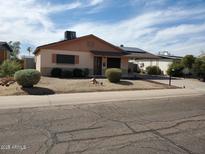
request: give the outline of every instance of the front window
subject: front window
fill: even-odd
[[[61,64],[75,64],[75,56],[73,55],[67,55],[57,54],[56,57],[56,63]]]

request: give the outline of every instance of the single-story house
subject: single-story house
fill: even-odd
[[[50,76],[52,68],[61,68],[65,70],[71,69],[78,68],[82,69],[87,68],[89,69],[90,75],[103,76],[107,68],[122,68],[123,74],[127,74],[128,70],[128,60],[127,53],[122,49],[94,35],[88,35],[80,37],[76,37],[76,33],[71,31],[66,31],[64,40],[48,44],[37,47],[34,52],[36,64],[36,69],[41,72],[45,76]]]
[[[137,48],[132,48],[120,47],[123,48],[125,50],[127,50],[133,54],[128,55],[129,59],[129,63],[137,64],[141,69],[145,71],[147,66],[158,66],[162,71],[164,75],[167,75],[167,72],[169,65],[173,63],[173,61],[181,60],[182,58],[183,57],[175,56],[174,56],[166,54],[155,55],[141,49]]]
[[[122,45],[119,47],[125,51],[125,52],[130,53],[126,56],[130,59],[128,60],[129,64],[129,69],[130,69],[132,73],[135,66],[136,64],[140,69],[144,70],[149,66],[158,65],[157,61],[158,63],[159,59],[161,58],[153,54],[139,48],[131,47],[126,47]]]
[[[10,59],[10,53],[13,52],[9,45],[5,42],[0,42],[0,64],[5,60]]]

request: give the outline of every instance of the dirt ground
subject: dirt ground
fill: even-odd
[[[0,86],[0,96],[11,95],[28,95],[26,94],[35,95],[43,95],[59,93],[67,93],[82,92],[103,91],[107,91],[128,90],[144,90],[157,89],[161,89],[174,88],[163,84],[161,84],[149,82],[142,80],[121,80],[121,82],[116,84],[115,83],[111,83],[106,79],[97,79],[98,82],[103,84],[93,85],[90,81],[90,79],[63,79],[46,77],[42,77],[40,82],[32,88],[22,88],[16,83],[8,87],[4,87]]]

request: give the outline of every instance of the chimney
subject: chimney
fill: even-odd
[[[65,40],[69,40],[76,39],[76,32],[74,31],[65,31],[64,38]]]

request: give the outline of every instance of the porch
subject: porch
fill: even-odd
[[[93,70],[93,75],[96,76],[104,76],[105,74],[105,70],[108,68],[118,68],[122,70],[123,74],[127,74],[128,72],[128,58],[124,56],[126,54],[122,52],[98,51],[91,51],[91,52],[94,56],[94,60],[93,65],[94,63]]]

